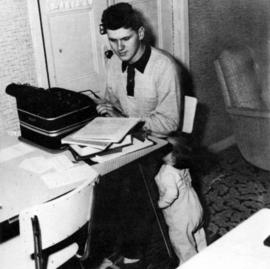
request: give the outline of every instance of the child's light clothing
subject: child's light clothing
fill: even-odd
[[[159,207],[163,209],[163,213],[167,224],[169,228],[169,234],[171,242],[174,248],[175,252],[179,259],[181,264],[193,256],[199,251],[206,247],[206,241],[204,229],[200,227],[203,215],[203,210],[197,194],[191,184],[191,177],[188,169],[184,169],[180,170],[175,168],[170,165],[162,165],[155,179],[159,189],[160,197],[158,203]]]

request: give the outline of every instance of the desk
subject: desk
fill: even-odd
[[[37,156],[51,157],[55,154],[36,148],[32,152],[25,155],[0,164],[1,177],[0,182],[0,203],[2,207],[0,210],[0,223],[16,215],[18,215],[21,210],[36,204],[42,203],[60,195],[72,189],[78,185],[78,183],[55,189],[49,189],[41,179],[39,174],[29,172],[19,167],[19,164],[26,158]],[[117,158],[103,163],[96,164],[92,166],[100,175],[104,175],[146,155],[163,147],[167,144],[166,140],[150,137],[155,143],[155,145]],[[8,146],[18,143],[18,139],[16,137],[6,136],[2,136],[0,139],[0,150]],[[70,155],[67,150],[65,154]]]
[[[178,268],[185,269],[203,268],[212,269],[226,269],[230,268],[235,269],[266,269],[270,268],[270,247],[264,246],[263,240],[270,235],[270,209],[262,209],[229,232],[192,258]]]
[[[70,185],[55,189],[49,189],[38,174],[32,173],[19,168],[19,164],[26,158],[38,156],[51,157],[55,155],[35,147],[33,151],[23,156],[4,162],[0,163],[1,178],[0,179],[0,201],[2,208],[0,208],[0,223],[9,220],[13,217],[18,215],[23,209],[36,204],[42,203],[66,192],[76,187],[79,183],[75,183]],[[100,164],[96,164],[92,166],[100,175],[104,175],[155,151],[164,147],[167,143],[167,141],[152,137],[151,138],[156,144],[152,146],[117,158]],[[15,261],[13,265],[10,265],[11,250],[15,253],[19,253],[21,248],[20,236],[16,236],[9,240],[0,244],[0,268],[19,268],[20,260],[24,260],[24,257],[20,257]],[[17,137],[3,136],[0,139],[0,150],[7,147],[18,143]],[[67,150],[65,154],[69,155],[70,154]]]

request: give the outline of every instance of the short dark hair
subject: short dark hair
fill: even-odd
[[[102,15],[100,29],[102,34],[105,34],[107,31],[107,29],[114,30],[121,28],[137,30],[142,26],[143,26],[143,21],[140,13],[136,10],[130,5],[130,4],[122,2],[124,3],[118,3],[114,5],[108,7],[108,8],[104,10]]]

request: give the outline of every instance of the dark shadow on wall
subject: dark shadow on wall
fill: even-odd
[[[195,116],[194,124],[194,128],[192,133],[191,136],[193,147],[198,148],[202,147],[202,142],[205,135],[206,126],[209,118],[209,108],[206,104],[198,103],[198,104]]]
[[[148,44],[152,45],[150,46],[155,46],[156,42],[156,38],[154,34],[153,28],[151,24],[147,18],[144,15],[141,11],[135,8],[134,10],[136,11],[138,17],[139,17],[143,24],[145,31],[144,41]]]
[[[209,172],[210,167],[216,162],[216,157],[207,148],[202,145],[202,142],[204,135],[209,114],[209,109],[206,104],[201,104],[198,99],[198,102],[195,116],[193,130],[191,134],[181,134],[186,140],[187,144],[192,148],[192,163],[190,169],[191,174],[192,178],[192,184],[200,198],[204,208],[205,202],[202,193],[201,179],[201,175]],[[180,61],[176,60],[179,68],[179,75],[181,79],[182,96],[186,95],[196,97],[194,88],[193,77],[189,70],[183,65]],[[182,108],[184,108],[184,104],[182,104]],[[184,98],[181,99],[184,100]]]
[[[190,145],[193,150],[192,157],[192,163],[190,167],[190,170],[192,178],[192,185],[196,191],[200,198],[200,200],[206,212],[205,200],[202,191],[202,180],[201,182],[202,175],[209,173],[211,167],[215,164],[217,159],[214,153],[209,152],[207,148],[202,146],[202,141],[205,134],[206,126],[209,119],[209,107],[205,104],[198,102],[194,122],[193,132],[190,134],[185,134],[181,132],[180,136],[184,139],[187,144]],[[197,97],[195,92],[193,75],[183,63],[179,60],[173,57],[176,63],[178,68],[178,72],[181,84],[181,98],[182,102],[181,106],[182,110],[184,109],[184,95],[190,96]],[[145,41],[154,47],[156,43],[156,39],[153,33],[150,23],[141,15],[144,21],[145,29]],[[180,127],[183,123],[183,119],[181,120]],[[166,54],[169,52],[162,51]],[[205,223],[209,220],[205,219]],[[180,112],[183,116],[183,111]]]

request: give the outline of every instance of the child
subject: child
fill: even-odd
[[[201,226],[203,215],[203,210],[197,195],[191,184],[191,177],[189,172],[190,154],[191,150],[186,146],[181,138],[173,137],[169,137],[168,140],[172,145],[173,149],[164,159],[165,164],[163,164],[155,178],[156,182],[158,186],[160,195],[158,203],[159,207],[163,209],[164,217],[169,229],[169,236],[176,254],[179,259],[181,264],[190,258],[205,247],[206,247],[206,240],[204,230]]]

